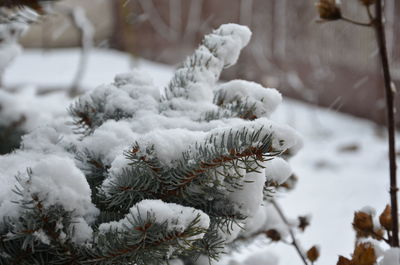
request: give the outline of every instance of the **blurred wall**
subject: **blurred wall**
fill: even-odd
[[[70,13],[74,7],[82,7],[85,11],[89,20],[91,21],[95,28],[95,34],[94,38],[95,44],[107,46],[107,42],[112,38],[114,28],[113,5],[113,0],[63,0],[56,4],[54,14],[43,16],[41,21],[31,26],[29,30],[22,40],[22,44],[26,47],[44,47],[46,48],[61,47],[80,46],[80,33],[71,21]]]
[[[309,102],[370,119],[381,123],[385,121],[384,111],[383,90],[376,44],[373,29],[360,27],[341,22],[317,23],[317,13],[314,6],[314,1],[306,0],[133,0],[119,0],[114,2],[119,15],[116,34],[120,48],[142,57],[168,63],[178,63],[191,53],[198,44],[202,36],[223,23],[233,22],[248,25],[254,33],[249,46],[243,52],[237,66],[225,71],[223,77],[227,79],[240,78],[261,82],[266,86],[276,87],[286,95]],[[386,1],[386,20],[388,43],[395,84],[400,88],[400,50],[398,46],[400,35],[400,1]],[[361,21],[367,21],[365,9],[359,6],[357,1],[343,1],[342,8],[346,15]],[[397,93],[397,105],[400,110],[400,101]]]

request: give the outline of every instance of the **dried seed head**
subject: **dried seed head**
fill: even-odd
[[[379,221],[383,228],[384,227],[386,230],[391,231],[392,229],[392,222],[391,209],[390,205],[387,205],[384,210],[379,217]]]
[[[372,216],[369,214],[364,212],[358,211],[360,212],[355,212],[353,222],[353,228],[358,232],[359,236],[365,236],[363,237],[369,236],[372,232],[373,234],[373,223]]]
[[[376,264],[376,259],[377,259],[374,248],[370,243],[362,243],[358,245],[354,251],[351,264],[364,265],[372,265]]]
[[[306,228],[310,225],[310,222],[309,217],[305,216],[300,216],[298,217],[299,223],[298,228],[302,231],[304,232]]]
[[[351,260],[348,259],[342,256],[339,256],[339,257],[338,261],[336,265],[352,265],[352,264]]]
[[[319,0],[316,4],[316,5],[320,18],[326,20],[336,20],[341,19],[341,11],[339,7],[336,3],[335,0]]]
[[[319,258],[320,254],[318,247],[314,246],[308,250],[306,254],[308,259],[312,262],[314,262]]]
[[[278,231],[274,229],[271,229],[267,231],[266,232],[267,237],[271,239],[273,241],[279,241],[281,240],[281,236],[279,232]]]

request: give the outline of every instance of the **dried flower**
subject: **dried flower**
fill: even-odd
[[[372,234],[373,234],[373,223],[372,216],[369,214],[364,212],[358,211],[360,212],[355,212],[353,222],[353,228],[358,232],[358,236],[366,237]]]
[[[309,217],[305,216],[300,216],[298,217],[299,223],[298,228],[302,231],[304,232],[306,228],[310,225]]]
[[[266,232],[267,237],[271,239],[273,241],[279,241],[281,240],[281,236],[279,232],[278,231],[274,229],[271,229],[267,231]]]
[[[354,251],[351,264],[360,265],[374,265],[376,262],[377,257],[376,256],[374,248],[370,243],[362,243],[358,245]]]
[[[319,0],[316,4],[316,5],[320,18],[326,20],[336,20],[341,19],[341,11],[339,7],[336,3],[335,0]]]
[[[313,247],[309,249],[306,253],[308,259],[312,262],[314,262],[319,258],[320,254],[318,247],[314,246]]]
[[[342,256],[339,256],[339,258],[337,264],[338,265],[352,265],[351,260],[348,259]]]
[[[357,245],[352,256],[352,259],[350,260],[342,256],[339,256],[339,261],[338,259],[337,265],[372,265],[376,264],[377,257],[376,256],[374,248],[371,244],[372,243],[362,243]]]
[[[384,210],[379,217],[379,221],[382,226],[383,227],[387,230],[391,231],[392,229],[392,222],[391,209],[390,205],[387,205]]]

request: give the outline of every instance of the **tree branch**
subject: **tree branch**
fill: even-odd
[[[389,153],[390,179],[391,214],[392,218],[392,226],[393,232],[391,244],[392,247],[399,247],[399,241],[398,214],[397,189],[396,168],[395,134],[394,100],[394,91],[391,86],[390,66],[389,65],[386,44],[386,40],[382,16],[382,0],[377,0],[375,5],[376,17],[373,24],[375,29],[377,42],[379,49],[384,79],[385,92],[387,121]]]

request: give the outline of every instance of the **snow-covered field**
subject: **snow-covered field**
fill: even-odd
[[[278,194],[279,202],[288,216],[292,217],[308,214],[312,215],[311,225],[304,233],[298,236],[305,250],[317,243],[321,248],[321,257],[317,264],[335,264],[338,255],[349,256],[353,249],[354,235],[351,226],[354,211],[367,205],[372,206],[381,211],[389,200],[388,191],[388,169],[386,141],[381,135],[381,128],[377,128],[373,123],[350,116],[312,106],[292,100],[286,99],[272,118],[288,123],[302,133],[305,144],[303,150],[291,160],[292,167],[300,178],[296,189],[290,193]],[[5,87],[16,88],[29,84],[46,89],[64,88],[69,86],[73,80],[79,57],[79,50],[65,50],[49,51],[27,50],[6,71],[4,81]],[[134,58],[124,53],[113,51],[94,50],[90,55],[88,68],[82,83],[85,90],[89,90],[98,85],[111,82],[116,74],[126,72],[135,67],[148,71],[158,85],[165,85],[172,75],[173,67],[158,64]],[[258,245],[253,248],[264,248],[278,254],[281,265],[302,264],[294,249],[289,246],[281,244]],[[25,106],[37,110],[48,108],[62,112],[68,107],[67,97],[60,93],[54,93],[52,97],[59,97],[56,106],[47,106],[42,102],[35,102],[36,106],[29,106],[30,102],[25,102]],[[32,88],[29,93],[35,93]]]

